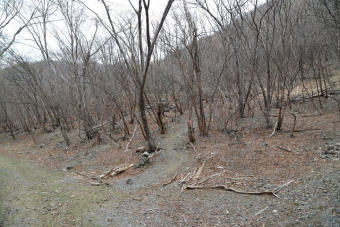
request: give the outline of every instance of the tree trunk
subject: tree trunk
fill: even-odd
[[[160,131],[161,134],[165,134],[166,130],[162,117],[163,115],[163,110],[162,112],[163,106],[162,108],[162,103],[158,103],[157,115],[159,123]]]
[[[148,147],[150,152],[154,152],[156,150],[156,146],[151,134],[148,124],[145,109],[145,103],[144,94],[142,89],[139,89],[138,100],[139,107],[140,111],[141,118],[143,129],[145,133],[146,140],[148,144]]]
[[[67,128],[65,123],[63,119],[61,119],[61,132],[65,142],[67,146],[70,146],[71,144],[71,142],[67,134]]]
[[[188,120],[188,138],[190,142],[194,143],[195,141],[194,130],[193,125],[191,120]]]

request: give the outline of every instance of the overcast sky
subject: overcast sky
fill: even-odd
[[[30,41],[28,39],[30,36],[28,32],[24,31],[17,37],[17,42],[14,47],[20,53],[27,57],[31,60],[39,60],[40,56],[39,52],[34,49],[34,44]],[[122,16],[127,15],[132,12],[132,9],[128,1],[129,0],[108,0],[111,12],[113,18]],[[151,21],[158,21],[166,5],[167,0],[151,0],[150,9]],[[105,18],[105,12],[103,7],[101,3],[97,0],[82,0],[89,8]],[[65,28],[61,23],[54,23],[53,28],[54,30],[58,30],[61,34]],[[19,25],[13,22],[7,31],[9,34],[15,32]],[[53,36],[50,34],[49,41],[49,46],[53,49],[57,47],[57,43],[53,40]],[[86,31],[90,35],[92,26],[90,24]],[[131,0],[132,4],[134,4],[137,8],[138,0]],[[88,11],[89,17],[95,16],[89,12]],[[173,4],[173,9],[176,8],[176,0],[174,6]],[[168,20],[171,20],[171,16],[169,14]],[[213,2],[213,0],[208,0],[209,3]],[[178,0],[177,4],[181,3]],[[31,0],[29,1],[35,1]]]
[[[30,36],[27,31],[23,31],[17,38],[16,43],[14,47],[17,51],[27,57],[31,60],[37,59],[40,57],[40,53],[36,50],[33,43],[28,40]],[[131,6],[127,0],[108,0],[109,5],[113,15],[113,17],[117,16],[119,17],[132,12],[131,10]],[[151,0],[150,9],[151,20],[157,20],[161,15],[165,7],[167,0]],[[105,16],[105,12],[103,7],[101,3],[97,0],[82,0],[90,9],[96,11],[100,15]],[[19,23],[13,22],[6,30],[6,34],[13,34],[17,30],[20,25]],[[54,23],[53,28],[62,31],[64,29],[61,24]],[[50,36],[50,41],[49,45],[52,47],[58,45],[52,41],[52,36]],[[131,1],[136,7],[139,0],[133,0]],[[90,17],[94,15],[88,12]],[[27,15],[29,10],[26,7]]]

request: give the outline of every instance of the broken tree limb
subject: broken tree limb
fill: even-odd
[[[220,189],[228,191],[231,191],[240,194],[260,195],[270,195],[274,196],[278,198],[274,191],[252,191],[254,192],[238,190],[231,187],[229,187],[225,185],[207,186],[192,185],[188,185],[187,184],[186,189]]]
[[[161,190],[162,191],[163,191],[164,187],[172,183],[174,183],[172,182],[176,180],[174,179],[176,179],[178,174],[176,173],[169,181],[163,184],[162,183]]]
[[[306,129],[298,130],[294,130],[294,132],[298,132],[311,131],[318,131],[323,129],[314,128],[316,129],[310,128],[312,129]]]
[[[274,189],[275,193],[277,193],[283,188],[287,186],[293,182],[295,181],[293,180],[291,180],[279,186]]]
[[[186,182],[187,182],[191,175],[193,175],[192,171],[191,173],[190,171],[185,177],[180,180],[178,184],[180,185],[185,183]]]
[[[222,172],[213,174],[203,179],[198,182],[193,184],[194,185],[199,185],[213,178],[224,174],[226,172],[225,170],[223,171]]]
[[[111,176],[111,177],[121,173],[125,171],[134,165],[135,164],[129,164],[131,165],[124,164],[126,165],[121,165],[117,167],[115,167],[110,170],[106,172],[101,175],[100,176],[101,180],[102,179],[106,177]]]
[[[206,162],[214,157],[214,155],[212,155],[207,158],[203,160],[201,165],[196,172],[196,173],[193,174],[192,179],[194,180],[198,180],[198,179],[202,173],[204,169]]]
[[[266,207],[255,214],[254,217],[260,214],[269,208],[268,206]]]
[[[277,193],[283,188],[293,182],[295,181],[293,180],[292,180],[288,182],[275,188],[274,190],[270,191],[244,191],[240,190],[224,185],[206,186],[192,185],[188,185],[184,188],[189,190],[198,189],[220,189],[233,192],[240,194],[259,195],[270,195],[274,196],[278,198]]]
[[[197,180],[200,176],[202,173],[205,166],[207,160],[204,160],[201,165],[193,176],[193,180]]]
[[[276,146],[277,148],[284,151],[294,153],[290,150],[279,146]]]

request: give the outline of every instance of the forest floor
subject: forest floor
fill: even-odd
[[[120,175],[104,180],[108,184],[92,185],[93,177],[97,177],[106,170],[123,163],[137,163],[138,157],[134,151],[138,146],[143,145],[141,134],[137,133],[129,151],[125,151],[126,139],[106,140],[101,143],[77,140],[77,132],[71,134],[72,141],[78,141],[65,150],[60,132],[27,134],[21,132],[15,142],[6,134],[0,134],[0,226],[241,226],[340,226],[340,163],[340,117],[338,112],[324,110],[322,114],[308,110],[309,104],[295,109],[298,113],[297,130],[303,130],[294,133],[294,137],[290,138],[291,117],[286,114],[282,131],[270,137],[272,130],[264,128],[264,121],[262,115],[241,119],[232,134],[225,134],[212,127],[209,137],[198,137],[194,147],[187,143],[186,122],[185,116],[173,118],[168,124],[168,133],[158,137],[157,143],[161,149],[151,159],[151,164],[142,168],[131,168]],[[273,191],[278,186],[291,182],[280,190],[276,197],[272,195],[255,195],[243,194],[217,189],[203,189],[187,190],[177,183],[190,173],[197,172],[201,167],[202,171],[187,184],[192,184],[216,173],[221,174],[201,184],[206,186],[217,185],[225,185],[234,189],[249,192]],[[178,176],[171,184],[161,187],[165,183],[169,183],[174,176]],[[325,109],[334,106],[330,103]],[[152,129],[157,134],[156,128]]]

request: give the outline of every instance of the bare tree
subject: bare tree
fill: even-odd
[[[153,37],[151,34],[151,26],[149,10],[150,8],[150,0],[139,0],[137,6],[134,6],[130,1],[130,4],[134,12],[137,19],[136,22],[137,36],[135,37],[131,34],[135,44],[133,48],[122,38],[115,22],[108,3],[104,0],[100,0],[100,1],[104,8],[106,13],[106,19],[109,23],[105,23],[105,18],[99,15],[88,7],[87,8],[94,13],[101,22],[110,35],[115,41],[122,58],[126,66],[129,71],[129,75],[133,76],[137,90],[138,104],[143,128],[150,151],[155,151],[156,147],[155,143],[149,128],[145,108],[145,101],[144,92],[146,81],[147,79],[153,52],[160,32],[167,16],[170,10],[174,0],[168,0],[158,25],[155,27]],[[128,57],[133,57],[137,64],[133,64]]]
[[[27,15],[23,12],[24,4],[24,0],[4,0],[0,2],[0,40],[0,59],[15,42],[17,37],[29,24],[31,20],[35,18],[36,12],[34,8],[33,11]],[[12,35],[6,34],[6,30],[16,22],[19,26]]]

